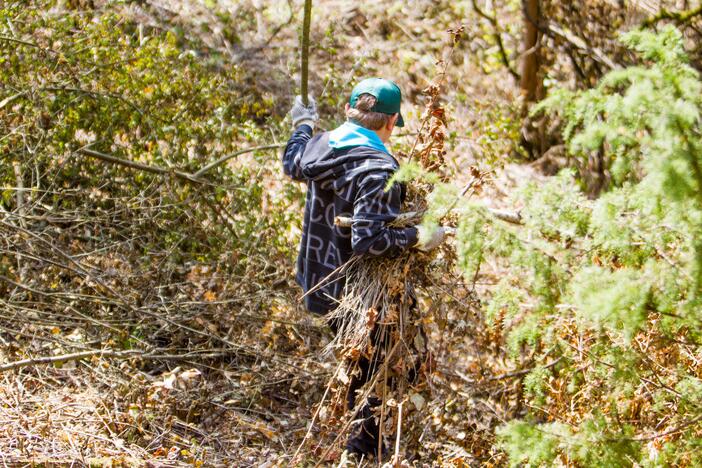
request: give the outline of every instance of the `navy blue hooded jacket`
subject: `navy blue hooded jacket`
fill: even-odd
[[[385,188],[390,177],[400,166],[390,154],[367,146],[359,146],[337,149],[329,146],[329,131],[312,136],[312,128],[302,124],[289,139],[283,157],[284,172],[294,180],[306,182],[308,186],[302,236],[298,258],[296,279],[306,293],[354,255],[395,255],[417,244],[417,228],[391,228],[386,225],[398,216],[405,193],[403,184],[394,184],[386,193]],[[324,282],[323,286],[305,298],[305,305],[310,312],[324,314],[335,308],[343,291],[344,279],[342,275]],[[335,226],[334,221],[337,216],[352,217],[352,228]]]

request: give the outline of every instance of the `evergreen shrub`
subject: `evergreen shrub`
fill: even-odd
[[[486,319],[500,325],[516,365],[534,368],[523,382],[527,413],[498,429],[498,440],[513,466],[699,466],[702,462],[702,406],[700,396],[702,379],[702,81],[685,56],[681,34],[671,26],[658,33],[639,30],[624,34],[621,41],[640,55],[642,64],[611,72],[593,89],[582,91],[557,91],[539,105],[535,112],[555,112],[565,120],[564,136],[572,156],[586,161],[594,151],[603,153],[610,178],[609,190],[596,200],[587,199],[573,173],[567,169],[544,184],[527,183],[513,196],[512,204],[522,207],[523,226],[515,226],[496,219],[482,206],[465,200],[456,203],[456,191],[438,185],[429,219],[436,224],[448,206],[458,213],[457,239],[458,264],[470,281],[485,258],[502,267],[501,281],[484,304]],[[397,177],[401,180],[417,176],[417,167],[404,169]]]

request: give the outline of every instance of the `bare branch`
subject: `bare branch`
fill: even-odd
[[[284,147],[286,145],[281,143],[282,144],[276,144],[266,145],[243,149],[235,152],[229,155],[223,157],[207,165],[196,172],[196,173],[192,175],[196,178],[198,178],[213,168],[237,156],[251,152],[262,150],[272,149],[276,149]]]
[[[520,74],[514,69],[510,61],[505,48],[497,18],[489,15],[479,7],[476,0],[472,0],[472,5],[477,14],[491,23],[494,29],[493,36],[498,46],[501,60],[509,72],[515,80],[520,81]]]
[[[553,24],[548,24],[546,27],[548,34],[559,37],[577,49],[585,52],[598,62],[602,63],[611,69],[617,69],[622,67],[613,61],[600,49],[595,47],[591,47],[581,38],[576,36]]]
[[[206,184],[209,182],[202,180],[191,174],[176,170],[171,170],[155,166],[148,165],[120,158],[107,154],[86,148],[81,148],[76,152],[105,161],[151,173],[161,175],[173,175],[180,179],[190,183],[201,184]]]
[[[561,39],[570,47],[578,50],[592,57],[595,62],[601,63],[612,69],[618,69],[622,67],[613,61],[600,49],[595,47],[591,47],[582,39],[549,22],[541,22],[534,18],[524,7],[523,12],[528,21],[536,27],[542,34]]]
[[[694,9],[682,11],[671,11],[663,9],[653,16],[649,18],[642,23],[642,26],[647,27],[653,26],[661,21],[670,20],[678,24],[682,24],[690,22],[694,18],[702,15],[702,4]]]

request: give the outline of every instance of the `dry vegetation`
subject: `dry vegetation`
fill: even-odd
[[[341,392],[338,357],[350,348],[323,354],[332,337],[324,323],[303,311],[293,272],[305,189],[282,180],[278,151],[289,135],[288,108],[298,88],[297,28],[303,11],[295,1],[249,2],[40,0],[0,5],[0,311],[0,462],[6,465],[189,466],[284,466],[293,462],[306,466],[339,463],[342,419],[328,402]],[[395,78],[404,90],[406,127],[395,137],[393,149],[439,174],[435,182],[452,180],[466,200],[482,207],[520,209],[509,195],[526,179],[542,184],[547,172],[574,165],[585,188],[593,197],[611,183],[600,152],[584,162],[567,160],[558,119],[524,118],[518,78],[523,21],[520,2],[459,1],[379,2],[353,6],[338,0],[315,1],[312,35],[311,87],[320,104],[323,129],[338,125],[350,85],[360,77],[377,75]],[[431,359],[421,388],[405,381],[404,394],[394,396],[405,405],[400,458],[419,457],[418,466],[502,466],[509,463],[504,447],[496,443],[496,428],[535,411],[544,421],[565,420],[574,427],[602,395],[582,392],[571,398],[559,363],[590,372],[586,346],[597,334],[581,333],[573,317],[558,318],[558,338],[576,349],[567,358],[533,343],[508,346],[506,333],[535,307],[536,298],[520,298],[523,314],[509,317],[508,306],[487,320],[488,301],[512,268],[511,259],[480,255],[477,269],[458,263],[453,241],[439,253],[403,258],[372,279],[386,289],[354,291],[345,305],[356,311],[368,292],[390,300],[411,281],[420,303],[412,322],[426,330]],[[616,32],[646,19],[690,25],[685,36],[695,45],[696,20],[671,17],[673,9],[619,11],[608,1],[583,4],[587,14],[580,17],[561,2],[545,2],[544,47],[539,82],[579,89],[591,87],[608,71],[634,62],[636,57],[615,42]],[[675,333],[684,343],[670,343],[657,331],[637,336],[632,345],[659,367],[683,366],[700,379],[700,347],[686,329]],[[700,420],[645,420],[641,427],[659,426],[664,441],[673,440]],[[539,396],[558,414],[546,414],[525,391],[525,379],[536,366],[547,383]],[[652,397],[639,387],[630,401],[632,421],[652,405]],[[424,207],[429,185],[416,181],[419,203]],[[658,451],[661,437],[640,438]],[[440,220],[456,226],[454,212]],[[204,172],[209,162],[228,159]]]

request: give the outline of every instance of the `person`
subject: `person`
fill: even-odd
[[[294,180],[307,182],[307,189],[302,234],[297,262],[296,280],[306,294],[304,300],[306,309],[314,314],[325,315],[334,310],[344,290],[344,278],[337,270],[355,255],[394,256],[414,247],[426,251],[432,250],[443,242],[445,235],[443,228],[426,229],[422,226],[397,228],[387,225],[399,215],[406,191],[404,184],[395,183],[387,189],[388,181],[399,168],[399,163],[388,150],[387,145],[395,127],[404,127],[401,111],[401,90],[393,81],[379,78],[368,78],[353,87],[349,102],[345,104],[346,122],[330,131],[313,134],[318,118],[316,103],[310,95],[307,107],[300,96],[296,97],[291,112],[294,131],[287,144],[282,159],[284,173]],[[346,450],[359,455],[377,455],[378,429],[371,412],[380,402],[370,399],[359,413],[363,421],[348,440]],[[349,411],[354,407],[355,391],[373,376],[369,360],[364,359],[360,374],[352,379],[347,403]],[[340,216],[352,218],[351,227],[336,226],[335,219]],[[329,322],[332,330],[336,332],[334,322]]]

